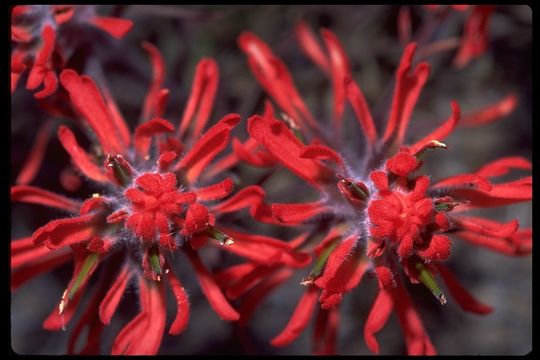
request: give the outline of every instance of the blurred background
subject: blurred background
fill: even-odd
[[[122,41],[115,40],[94,29],[81,36],[81,42],[67,66],[82,69],[88,66],[85,59],[91,58],[102,63],[106,80],[125,118],[135,128],[151,76],[151,65],[139,44],[144,40],[153,43],[162,52],[166,65],[165,85],[171,94],[165,118],[174,123],[179,121],[189,94],[196,64],[203,57],[215,58],[220,68],[219,87],[210,123],[231,112],[239,113],[243,120],[235,135],[246,140],[245,119],[262,111],[265,95],[251,73],[236,41],[242,31],[252,31],[265,41],[288,66],[298,90],[319,122],[328,121],[332,113],[331,82],[301,51],[294,36],[294,26],[301,19],[313,28],[327,27],[337,35],[349,57],[355,79],[362,88],[368,102],[381,122],[385,117],[393,77],[403,49],[398,37],[397,22],[400,6],[285,6],[199,6],[123,5],[98,7],[98,14],[133,19],[135,26]],[[425,172],[435,179],[454,174],[473,171],[488,162],[503,156],[516,155],[532,158],[532,44],[532,11],[528,6],[497,6],[489,24],[489,50],[460,70],[452,66],[455,48],[428,57],[432,72],[415,110],[407,136],[409,140],[419,139],[449,116],[449,100],[457,100],[466,114],[515,93],[519,100],[516,110],[504,119],[483,127],[458,129],[446,142],[451,150],[426,158]],[[455,355],[472,354],[524,354],[532,350],[532,256],[508,257],[468,245],[455,239],[448,265],[471,293],[495,309],[491,315],[479,316],[464,312],[451,300],[443,307],[422,286],[408,286],[416,307],[439,354]],[[311,354],[312,326],[308,327],[297,341],[284,348],[273,348],[268,341],[284,328],[303,290],[299,283],[309,270],[302,272],[274,292],[260,307],[247,328],[221,321],[209,306],[186,260],[180,254],[175,260],[177,272],[188,291],[191,304],[191,316],[188,328],[182,335],[174,337],[165,334],[159,354]],[[71,275],[71,264],[30,281],[11,295],[11,347],[20,354],[64,354],[73,321],[66,332],[49,332],[41,329],[41,323],[56,306]],[[339,354],[370,354],[363,340],[363,326],[376,294],[376,280],[367,276],[346,298],[341,308],[337,350]],[[50,118],[21,84],[12,97],[11,138],[11,180],[13,184],[34,141],[39,124]],[[82,199],[97,190],[87,183],[71,194],[61,187],[58,176],[69,160],[57,140],[53,138],[46,150],[44,164],[32,184]],[[11,217],[12,239],[28,236],[37,228],[59,215],[53,211],[26,204],[13,204]],[[308,200],[316,195],[283,170],[265,185],[270,201]],[[102,353],[108,353],[117,332],[137,311],[135,289],[130,289],[112,323],[104,332]],[[382,354],[406,354],[406,349],[396,316],[392,315],[388,323],[378,336]],[[519,220],[522,227],[532,226],[532,209],[530,203],[476,212],[500,221]],[[438,26],[433,39],[460,38],[467,13],[452,11]],[[240,259],[210,250],[202,255],[207,266],[216,272]],[[357,146],[363,140],[352,111],[347,109],[345,121],[349,129],[347,143]],[[256,183],[266,172],[243,164],[236,171],[246,184]],[[287,240],[299,232],[291,230],[248,224],[261,232]],[[420,28],[429,15],[424,7],[410,6],[413,33]],[[169,294],[169,324],[176,310]],[[285,192],[294,183],[297,199]],[[230,218],[241,226],[247,220]],[[58,123],[68,120],[55,118]]]

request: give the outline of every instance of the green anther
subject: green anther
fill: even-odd
[[[446,203],[440,203],[435,205],[435,210],[439,212],[444,211],[448,211],[450,208],[450,204]]]
[[[84,281],[87,280],[90,271],[95,265],[100,255],[96,253],[92,253],[86,257],[76,278],[75,281],[68,294],[68,300],[72,300],[74,296]]]
[[[232,245],[235,241],[228,235],[210,225],[209,224],[205,232],[206,234],[214,239],[218,240],[221,245]]]
[[[347,181],[347,186],[356,197],[361,199],[364,200],[368,198],[369,197],[369,193],[368,193],[359,187],[358,185],[351,181]]]
[[[120,157],[121,155],[114,156],[109,154],[107,157],[107,166],[111,167],[113,171],[115,177],[122,186],[125,186],[129,184],[131,180],[131,175],[128,169],[125,168],[117,157]]]
[[[442,306],[447,302],[446,298],[444,294],[438,285],[434,277],[424,265],[422,262],[416,263],[416,268],[419,273],[419,279],[432,293],[440,302]]]
[[[162,271],[159,259],[159,251],[155,245],[154,245],[149,248],[149,258],[150,264],[154,273],[157,275],[159,281]]]
[[[327,247],[320,255],[317,259],[315,265],[308,275],[308,277],[302,280],[301,284],[306,286],[310,284],[321,274],[328,259],[331,253],[335,248],[338,245],[338,241],[334,241],[334,243]]]

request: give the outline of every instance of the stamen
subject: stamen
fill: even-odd
[[[131,181],[131,179],[133,172],[128,162],[124,159],[122,155],[116,155],[108,154],[106,161],[106,166],[112,169],[114,177],[120,185],[124,186],[128,185]]]
[[[432,293],[440,302],[442,306],[447,302],[446,298],[444,294],[438,285],[434,277],[424,265],[420,260],[415,266],[419,273],[419,279]]]
[[[328,246],[325,250],[323,250],[317,259],[315,265],[307,277],[303,279],[300,284],[304,286],[312,285],[316,278],[320,276],[324,269],[324,267],[331,253],[335,249],[339,242],[339,238],[334,240],[332,244]]]
[[[233,238],[219,230],[210,225],[208,225],[206,230],[205,231],[206,234],[212,238],[218,240],[220,244],[220,245],[227,246],[232,245],[234,242]]]

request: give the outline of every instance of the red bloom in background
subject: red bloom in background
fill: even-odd
[[[488,32],[489,22],[495,9],[495,5],[451,5],[447,6],[437,5],[425,5],[426,10],[433,12],[437,15],[444,14],[451,9],[460,12],[468,12],[463,28],[463,32],[459,41],[459,46],[458,51],[453,61],[455,67],[461,68],[465,66],[473,60],[481,56],[488,50],[489,40]],[[400,11],[400,37],[403,38],[410,32],[410,17],[408,10]],[[441,40],[438,46],[433,46],[432,51],[438,47],[443,49],[445,40]]]
[[[86,23],[102,29],[117,39],[122,39],[134,24],[129,20],[111,17],[104,17],[96,15],[96,6],[86,5],[82,6],[70,5],[19,5],[12,8],[11,23],[11,39],[16,44],[12,47],[11,60],[11,92],[14,91],[22,74],[28,69],[28,77],[26,85],[27,90],[35,90],[42,86],[41,90],[37,91],[34,95],[38,100],[49,96],[56,92],[58,85],[57,73],[63,69],[72,50],[64,38],[68,38],[69,34],[64,33],[68,27],[74,23]],[[75,31],[76,27],[70,30]]]
[[[332,132],[316,121],[300,96],[284,63],[272,53],[269,47],[252,33],[242,33],[239,43],[257,80],[283,111],[283,120],[276,117],[269,102],[263,116],[256,115],[248,120],[249,141],[234,148],[237,157],[255,166],[264,167],[280,163],[319,192],[320,199],[311,203],[264,204],[264,190],[258,188],[251,198],[252,216],[268,223],[268,207],[273,219],[295,227],[318,218],[311,236],[300,249],[314,252],[317,260],[303,283],[307,288],[285,328],[271,343],[280,347],[294,340],[307,327],[318,298],[321,306],[317,316],[315,332],[315,353],[330,353],[334,351],[338,319],[337,308],[344,294],[354,290],[367,272],[376,276],[380,290],[365,324],[365,342],[372,351],[378,353],[379,348],[375,335],[385,324],[391,312],[395,310],[404,333],[408,354],[434,354],[435,350],[405,287],[405,281],[424,284],[444,305],[446,298],[436,279],[440,276],[454,299],[464,310],[482,314],[489,313],[491,308],[474,299],[443,264],[450,256],[452,243],[450,236],[508,255],[526,255],[532,251],[532,228],[519,230],[517,219],[505,223],[463,214],[465,210],[501,206],[530,200],[532,196],[532,176],[504,183],[493,180],[515,169],[531,170],[530,161],[520,157],[507,157],[493,161],[475,172],[435,181],[418,173],[422,166],[422,159],[429,151],[448,148],[443,142],[462,120],[465,126],[477,126],[501,117],[516,104],[514,96],[488,108],[462,117],[457,102],[451,102],[451,116],[437,128],[412,144],[403,144],[415,104],[430,73],[430,65],[424,62],[416,64],[413,59],[417,44],[407,45],[397,70],[392,103],[384,133],[376,123],[359,86],[351,77],[349,62],[336,36],[328,30],[321,31],[325,47],[321,47],[313,34],[304,24],[299,24],[296,33],[302,49],[331,79],[333,86]],[[218,277],[231,297],[246,293],[240,309],[245,322],[266,294],[289,277],[292,271],[284,264],[269,269],[245,263],[226,270]],[[343,115],[346,102],[351,106],[364,133],[365,145],[361,157],[346,147],[343,135]],[[327,234],[321,240],[317,233]]]
[[[14,186],[11,190],[12,201],[37,204],[65,211],[69,216],[54,220],[36,230],[32,236],[11,241],[11,289],[16,289],[30,279],[70,261],[74,263],[73,276],[61,298],[59,305],[43,323],[44,328],[55,331],[64,328],[73,317],[86,288],[93,286],[92,298],[71,333],[68,346],[69,353],[91,354],[100,352],[100,337],[105,325],[109,324],[126,290],[132,283],[137,287],[141,311],[117,335],[112,348],[112,354],[154,354],[158,352],[166,325],[165,282],[171,288],[177,303],[177,314],[169,329],[170,334],[177,335],[187,327],[189,316],[189,301],[181,282],[174,273],[172,252],[182,250],[192,265],[204,293],[213,309],[224,320],[237,320],[239,315],[226,299],[196,250],[209,243],[223,248],[257,263],[283,263],[289,266],[303,266],[310,261],[310,255],[294,255],[292,246],[276,239],[252,237],[236,231],[233,239],[216,219],[219,215],[245,207],[241,194],[222,202],[234,189],[233,179],[212,180],[204,173],[211,168],[216,175],[221,169],[211,162],[229,143],[231,130],[241,121],[237,114],[227,115],[203,133],[211,112],[218,81],[218,67],[212,59],[202,59],[197,66],[192,91],[178,129],[163,118],[168,92],[162,85],[164,74],[163,60],[155,46],[144,44],[153,62],[154,78],[143,107],[141,123],[132,134],[107,89],[100,91],[92,79],[69,69],[61,73],[60,82],[69,94],[73,108],[79,114],[97,145],[95,152],[88,152],[80,146],[73,132],[66,126],[59,127],[58,137],[77,169],[101,190],[82,202],[36,187],[25,185]],[[80,351],[74,347],[86,327],[89,331]]]

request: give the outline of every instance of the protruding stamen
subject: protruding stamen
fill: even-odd
[[[67,305],[67,288],[63,293],[58,309],[59,310],[59,314],[62,315]]]
[[[85,259],[77,276],[71,288],[68,293],[68,300],[72,300],[78,290],[83,283],[83,282],[87,280],[89,275],[90,275],[91,271],[95,266],[99,258],[99,254],[95,253],[90,253]]]
[[[444,143],[443,143],[437,140],[430,140],[417,152],[413,155],[419,160],[421,160],[422,156],[427,152],[437,149],[446,149],[449,147]]]
[[[162,269],[161,268],[159,256],[159,250],[156,245],[152,245],[148,250],[148,256],[150,264],[151,267],[156,276],[158,282],[161,280]]]
[[[131,181],[133,171],[131,167],[128,162],[124,159],[122,155],[116,155],[108,154],[105,163],[107,167],[111,168],[114,177],[121,186],[127,186]]]
[[[303,143],[304,143],[304,139],[299,127],[296,121],[291,117],[285,113],[281,111],[281,116],[283,120],[286,124],[292,131],[293,133],[297,138],[299,140]]]
[[[234,242],[233,238],[221,231],[217,229],[210,225],[209,224],[205,232],[210,237],[219,241],[220,245],[228,246],[233,244]]]
[[[469,201],[454,201],[452,197],[448,196],[444,196],[446,197],[435,199],[434,202],[434,207],[436,211],[441,212],[447,212],[453,210],[453,208],[460,205],[464,205],[469,203]]]
[[[438,285],[434,277],[425,266],[422,262],[418,261],[415,266],[419,274],[419,279],[432,293],[440,302],[442,306],[447,302],[446,298],[444,294]]]
[[[324,269],[324,267],[330,255],[339,242],[337,238],[333,243],[328,246],[325,250],[323,250],[317,259],[315,265],[310,272],[308,276],[299,283],[304,286],[307,286],[313,283],[316,278],[320,276]]]
[[[365,202],[369,197],[369,191],[366,185],[361,182],[356,182],[350,179],[344,177],[339,174],[335,176],[338,178],[338,187],[340,191],[347,199],[356,203],[359,202]]]

